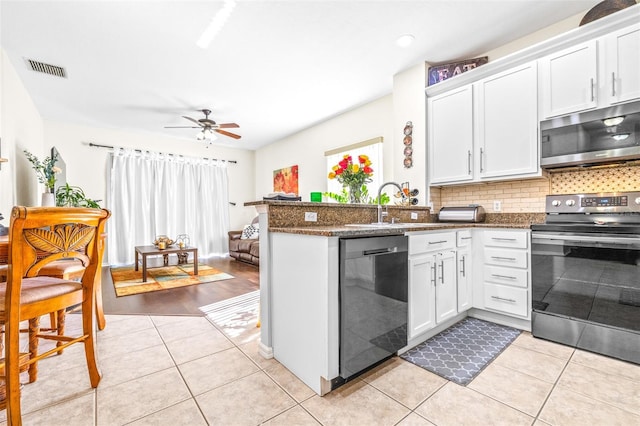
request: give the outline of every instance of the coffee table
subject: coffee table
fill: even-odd
[[[147,282],[147,257],[162,255],[164,258],[164,266],[168,265],[168,254],[176,254],[179,258],[186,259],[189,253],[193,253],[194,275],[198,275],[198,263],[197,248],[188,246],[181,248],[176,246],[160,249],[154,245],[149,245],[145,246],[135,246],[135,271],[139,270],[138,266],[140,261],[140,257],[142,257],[142,282]]]

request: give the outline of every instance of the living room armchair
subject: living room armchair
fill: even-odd
[[[256,217],[250,225],[246,225],[243,230],[228,231],[229,241],[229,253],[234,259],[258,266],[259,266],[259,230],[258,217]]]

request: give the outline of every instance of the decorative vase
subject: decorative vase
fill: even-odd
[[[348,184],[349,199],[349,203],[361,203],[362,201],[362,184],[350,184],[349,186]]]
[[[41,202],[41,206],[46,207],[55,206],[55,194],[51,192],[44,192],[42,195]]]

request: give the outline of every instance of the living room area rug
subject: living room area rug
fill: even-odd
[[[144,284],[142,281],[142,268],[140,267],[138,271],[134,271],[134,266],[130,266],[111,268],[111,275],[117,296],[124,296],[169,289],[212,282],[234,278],[234,276],[204,264],[198,264],[198,275],[193,275],[193,264],[183,264],[149,268],[147,270],[147,280]]]
[[[465,386],[473,380],[478,374],[519,336],[521,331],[517,329],[473,318],[468,317],[399,356],[404,359],[453,382]]]

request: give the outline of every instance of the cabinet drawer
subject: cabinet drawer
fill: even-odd
[[[445,249],[454,249],[456,242],[456,236],[454,232],[448,232],[444,233],[432,233],[416,235],[411,235],[409,238],[409,255],[411,255]]]
[[[494,247],[519,248],[525,249],[528,248],[528,233],[526,232],[493,231],[484,231],[484,245]]]
[[[469,246],[471,243],[472,239],[470,230],[464,230],[460,231],[456,232],[457,245],[458,247],[462,247]]]
[[[524,269],[507,268],[498,266],[484,265],[484,281],[494,283],[524,288],[528,288],[528,271]]]
[[[529,263],[528,260],[528,251],[522,250],[511,250],[492,248],[485,248],[484,253],[484,263],[493,265],[522,268],[527,268]]]
[[[528,317],[528,311],[527,290],[519,288],[512,287],[489,283],[484,283],[484,300],[485,308],[496,311],[499,311],[507,314],[516,315],[524,317]]]

